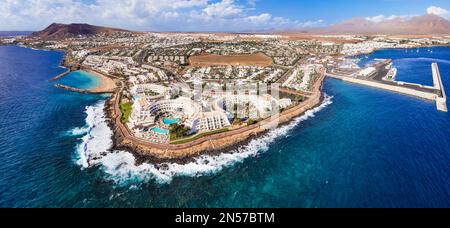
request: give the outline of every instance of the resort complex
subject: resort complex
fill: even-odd
[[[79,89],[60,84],[54,85],[59,88],[88,93],[112,93],[106,110],[114,131],[115,146],[133,151],[141,155],[159,159],[174,159],[198,155],[204,152],[224,149],[245,141],[287,122],[302,113],[320,104],[323,97],[320,88],[326,75],[351,82],[393,91],[435,101],[439,110],[446,111],[446,99],[437,64],[432,65],[434,87],[396,81],[397,70],[390,59],[378,59],[363,65],[351,57],[367,54],[379,49],[398,48],[414,51],[420,47],[450,44],[450,36],[438,36],[413,38],[379,35],[322,35],[292,36],[288,34],[236,34],[192,33],[137,33],[120,30],[113,32],[55,39],[46,39],[35,35],[1,39],[1,43],[10,43],[38,48],[64,50],[65,56],[63,65],[70,70],[52,79],[56,81],[72,70],[82,70],[102,78],[101,86],[95,89]]]

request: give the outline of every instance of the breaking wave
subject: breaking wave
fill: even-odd
[[[78,136],[83,135],[88,133],[90,129],[88,126],[84,126],[86,127],[78,127],[71,129],[73,130],[68,131],[68,133],[67,134],[71,136]]]
[[[304,115],[296,118],[287,125],[271,130],[263,136],[252,140],[246,145],[231,151],[217,155],[202,155],[187,164],[169,163],[156,164],[144,163],[140,165],[135,165],[135,158],[131,153],[124,151],[116,151],[108,152],[112,144],[111,137],[113,133],[106,123],[103,109],[104,101],[88,107],[86,109],[87,116],[86,120],[89,131],[82,137],[82,141],[77,147],[77,163],[84,168],[99,165],[103,171],[107,174],[107,178],[121,185],[140,183],[153,180],[160,184],[166,184],[171,182],[174,177],[180,176],[195,177],[214,174],[225,168],[244,161],[246,158],[253,157],[268,150],[271,143],[281,136],[285,136],[300,123],[313,117],[320,111],[332,103],[332,97],[325,94],[325,99],[321,105],[304,113]]]
[[[81,139],[81,143],[78,144],[76,148],[76,163],[85,168],[95,165],[99,163],[99,159],[103,157],[109,150],[112,146],[112,142],[111,137],[113,133],[109,127],[108,127],[103,109],[105,104],[104,99],[91,106],[86,107],[85,113],[87,114],[86,121],[86,126],[82,128],[76,128],[71,131],[75,135],[84,135]]]

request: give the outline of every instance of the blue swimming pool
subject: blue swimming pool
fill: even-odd
[[[163,118],[163,123],[167,125],[176,124],[177,124],[181,121],[179,119]]]
[[[151,130],[156,133],[160,134],[167,135],[170,133],[169,130],[158,128],[152,128]]]

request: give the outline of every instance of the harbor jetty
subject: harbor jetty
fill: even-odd
[[[397,81],[386,81],[381,79],[386,77],[386,75],[389,71],[387,67],[386,67],[389,62],[384,62],[384,64],[379,64],[375,66],[377,72],[373,76],[369,77],[359,77],[354,74],[347,74],[331,72],[327,72],[327,76],[338,79],[344,81],[353,83],[372,87],[408,95],[436,102],[437,110],[447,112],[446,100],[446,96],[444,88],[438,67],[437,63],[433,63],[432,66],[433,78],[434,86],[427,86],[419,84]]]
[[[50,81],[56,81],[70,73],[71,71],[72,70],[68,69],[66,71],[50,79]]]
[[[437,63],[433,63],[432,65],[433,83],[435,88],[438,92],[436,98],[436,103],[437,109],[444,112],[448,112],[448,110],[446,102],[446,95],[444,87],[440,73]]]
[[[89,89],[82,89],[76,88],[69,86],[61,84],[56,84],[54,85],[57,89],[58,88],[74,92],[82,93],[87,94],[95,94],[110,93],[107,91],[97,91]]]

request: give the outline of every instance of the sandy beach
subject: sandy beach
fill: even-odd
[[[90,74],[99,78],[100,80],[100,85],[97,87],[93,89],[88,90],[93,93],[109,93],[114,92],[115,87],[116,89],[116,84],[114,80],[104,75],[94,71],[86,69],[83,70],[87,72]]]

